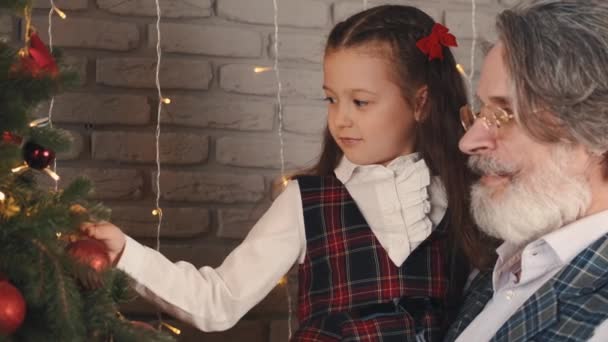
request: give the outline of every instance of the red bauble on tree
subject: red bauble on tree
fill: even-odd
[[[22,141],[22,138],[10,132],[4,131],[6,132],[2,132],[2,137],[0,143],[19,145],[20,145]]]
[[[24,320],[26,311],[26,303],[20,291],[6,280],[0,280],[0,334],[9,335],[16,331],[22,324]]]
[[[91,239],[86,239],[82,240],[78,240],[69,244],[67,248],[68,253],[72,255],[78,262],[85,266],[85,267],[77,269],[75,275],[80,281],[85,288],[91,290],[100,288],[104,285],[100,273],[110,267],[110,259],[107,253],[107,250],[104,244],[97,240]]]
[[[68,245],[67,250],[74,258],[80,262],[89,266],[97,272],[101,272],[110,267],[110,260],[105,245],[100,241],[92,239],[82,239],[74,242]]]
[[[23,148],[23,155],[24,159],[28,166],[34,169],[41,170],[45,169],[51,165],[55,159],[55,152],[51,150],[32,142],[27,142]]]

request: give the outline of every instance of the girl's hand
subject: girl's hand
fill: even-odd
[[[105,244],[111,263],[116,264],[124,249],[126,241],[125,234],[117,226],[105,221],[98,222],[87,222],[81,225],[81,229],[87,236],[100,241]]]

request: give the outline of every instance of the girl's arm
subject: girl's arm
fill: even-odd
[[[253,228],[243,242],[231,252],[219,267],[215,269],[207,266],[198,269],[191,264],[183,261],[173,263],[153,249],[143,246],[128,236],[117,266],[131,276],[136,282],[135,288],[141,295],[154,302],[164,310],[182,320],[190,323],[204,331],[214,331],[225,330],[231,327],[247,312],[270,292],[298,259],[305,248],[305,244],[301,198],[298,184],[293,180]]]

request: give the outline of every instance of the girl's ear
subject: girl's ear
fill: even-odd
[[[428,98],[428,86],[424,85],[417,90],[415,97],[415,102],[414,113],[415,121],[418,122],[424,121],[426,118],[426,112],[425,110]]]

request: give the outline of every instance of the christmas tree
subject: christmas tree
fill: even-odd
[[[84,221],[108,219],[109,213],[102,205],[88,200],[92,185],[85,179],[77,179],[63,189],[38,185],[40,179],[59,178],[52,169],[56,153],[69,149],[70,140],[68,135],[50,125],[48,120],[35,113],[35,107],[66,87],[74,77],[59,67],[58,56],[52,54],[30,26],[31,10],[29,0],[0,0],[0,7],[13,9],[18,13],[24,13],[24,48],[19,48],[0,43],[0,299],[0,341],[169,341],[173,338],[143,322],[133,322],[124,318],[118,311],[119,303],[131,298],[126,275],[111,267],[109,259],[102,243],[84,238],[78,230]]]

